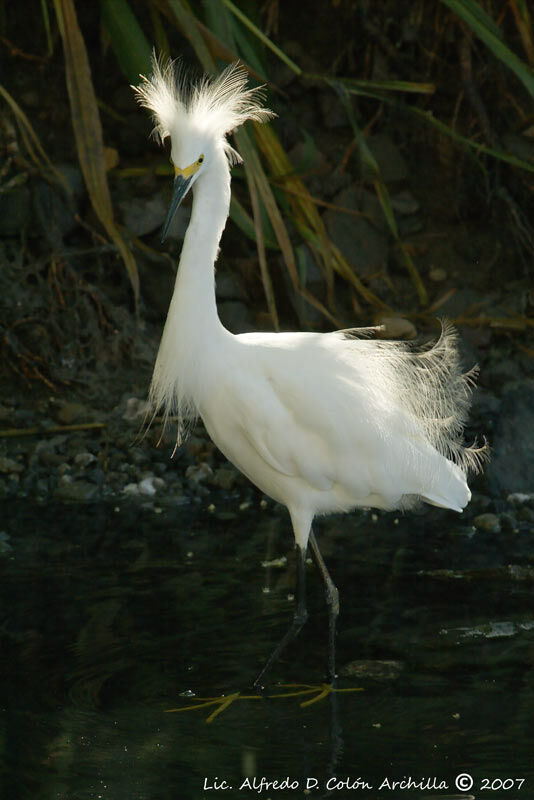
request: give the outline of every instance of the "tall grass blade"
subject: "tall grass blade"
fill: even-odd
[[[257,242],[255,223],[235,195],[235,193],[232,193],[230,208],[230,217],[236,226],[249,238],[253,241]],[[262,218],[263,240],[266,248],[272,250],[280,250],[272,235],[267,232],[267,221]]]
[[[50,57],[53,53],[53,44],[51,32],[50,21],[50,17],[48,9],[47,0],[41,0],[41,11],[42,15],[43,23],[45,30],[47,45],[47,56]]]
[[[67,85],[70,102],[72,119],[79,161],[92,205],[103,226],[119,251],[127,271],[132,287],[137,309],[139,294],[139,278],[136,263],[132,255],[115,224],[107,180],[102,131],[86,48],[81,31],[79,27],[73,0],[54,0],[58,24],[63,42]]]
[[[340,322],[327,310],[325,306],[310,293],[306,288],[302,287],[299,279],[295,256],[288,232],[266,176],[264,172],[256,149],[253,145],[246,128],[240,128],[234,134],[241,154],[247,164],[247,168],[252,171],[259,194],[267,212],[286,265],[291,282],[295,290],[299,293],[312,305],[328,318],[335,326]]]
[[[171,12],[179,26],[193,48],[204,70],[208,73],[213,75],[217,72],[215,62],[202,34],[199,27],[198,20],[190,10],[188,4],[182,0],[165,0],[166,5]]]
[[[531,67],[534,66],[534,42],[532,24],[530,13],[527,5],[526,0],[509,0],[517,28],[519,32],[528,61]]]
[[[534,173],[534,164],[519,157],[500,149],[487,146],[462,135],[445,123],[433,116],[433,112],[400,102],[394,98],[372,92],[357,91],[357,93],[349,90],[349,94],[356,94],[374,99],[392,106],[401,111],[415,115],[428,124],[455,141],[467,151],[475,151],[475,155],[481,153],[485,154],[524,170]],[[483,165],[478,161],[480,168],[484,169]]]
[[[167,59],[171,59],[171,50],[165,27],[163,24],[160,12],[152,2],[149,7],[149,8],[153,31],[153,35],[156,51],[161,55]]]
[[[0,95],[10,107],[18,123],[26,150],[28,154],[36,166],[41,169],[45,167],[51,171],[57,181],[61,184],[68,194],[70,193],[69,187],[63,176],[54,166],[41,144],[26,114],[7,90],[0,83]]]
[[[336,77],[336,82],[341,84],[348,90],[356,93],[360,90],[381,92],[384,91],[411,93],[430,95],[435,93],[436,87],[434,83],[423,83],[408,81],[395,81],[391,80],[385,81],[381,81]],[[309,77],[329,81],[330,79],[320,75],[309,76]]]
[[[252,207],[256,237],[258,257],[259,259],[262,281],[269,311],[275,332],[280,330],[279,321],[271,278],[268,268],[263,237],[263,232],[259,199],[253,172],[245,162],[245,170]]]
[[[147,74],[150,70],[152,49],[128,3],[127,0],[100,0],[101,16],[102,22],[109,36],[112,48],[122,71],[131,84],[137,84],[140,74]]]
[[[499,60],[512,71],[514,72],[532,97],[534,97],[534,71],[513,52],[508,47],[503,40],[501,32],[492,19],[486,13],[479,4],[471,0],[440,0],[456,14],[463,19],[476,36],[481,39]]]
[[[287,65],[295,74],[302,75],[302,69],[293,61],[264,34],[231,0],[219,0],[228,9],[261,41],[273,52],[277,55],[277,57]]]

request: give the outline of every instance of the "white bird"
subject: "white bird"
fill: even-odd
[[[191,188],[194,194],[190,221],[183,244],[176,281],[148,395],[152,411],[179,417],[179,435],[198,415],[221,452],[263,492],[289,509],[297,552],[297,606],[292,625],[257,678],[257,686],[284,647],[297,634],[307,618],[304,583],[306,551],[309,541],[325,583],[329,615],[329,673],[335,680],[334,637],[339,606],[338,593],[322,559],[311,525],[315,515],[367,507],[391,510],[411,508],[418,500],[460,512],[471,499],[465,472],[479,465],[486,447],[464,447],[462,437],[474,371],[464,376],[460,371],[455,331],[444,324],[440,338],[431,348],[416,348],[410,343],[369,339],[377,329],[351,329],[327,333],[301,332],[231,334],[220,322],[216,305],[214,267],[230,204],[230,165],[241,160],[225,136],[249,119],[262,122],[274,115],[262,105],[262,89],[247,88],[247,70],[234,64],[217,77],[189,86],[173,63],[153,62],[153,74],[136,88],[139,101],[154,113],[156,134],[162,143],[169,136],[175,175],[173,196],[163,233],[163,239],[179,204]]]

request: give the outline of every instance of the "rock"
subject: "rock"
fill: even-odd
[[[197,486],[213,474],[212,468],[205,462],[201,462],[200,464],[191,465],[186,469],[185,476],[188,481],[193,485]]]
[[[482,514],[489,510],[493,503],[490,497],[479,492],[476,492],[473,496],[469,506],[471,513],[477,512]]]
[[[524,493],[517,492],[508,495],[506,499],[507,503],[509,503],[515,506],[534,505],[534,493]]]
[[[501,409],[492,442],[492,452],[491,459],[486,469],[488,484],[493,492],[500,494],[520,493],[531,494],[534,489],[534,380],[528,379],[515,383],[503,393]]]
[[[412,340],[416,338],[417,334],[417,330],[414,324],[405,318],[395,317],[379,316],[376,322],[384,329],[377,332],[377,337],[381,339],[403,339]]]
[[[56,453],[51,450],[44,449],[39,452],[39,463],[46,467],[58,467],[64,460],[64,456]]]
[[[489,621],[474,627],[463,627],[441,632],[443,634],[456,634],[460,640],[478,638],[493,639],[508,638],[516,635],[522,626],[509,621]]]
[[[479,530],[492,533],[499,533],[501,529],[501,525],[499,517],[492,513],[484,513],[475,517],[473,521],[474,526]]]
[[[0,472],[5,474],[8,473],[19,473],[24,470],[24,466],[19,462],[9,458],[1,456],[0,459]]]
[[[167,205],[160,193],[148,198],[130,198],[119,203],[124,223],[128,230],[138,238],[151,233],[162,226],[167,216]],[[181,214],[181,224],[173,229],[173,234],[179,238],[183,238],[189,216]]]
[[[84,469],[97,460],[95,455],[89,452],[83,452],[77,454],[74,458],[74,464],[81,469]]]
[[[517,532],[518,528],[518,522],[516,518],[511,514],[507,512],[502,512],[504,513],[499,514],[499,518],[501,529],[504,532],[510,533]]]
[[[232,468],[221,467],[216,469],[211,480],[212,485],[216,486],[224,490],[230,491],[234,487],[238,474],[236,470]]]
[[[87,409],[85,405],[77,402],[67,402],[61,406],[56,412],[56,419],[61,424],[68,425],[80,420],[81,419],[87,419]]]
[[[401,215],[412,215],[418,212],[420,208],[420,205],[412,193],[407,190],[399,192],[391,197],[391,203],[393,210]]]
[[[330,238],[350,264],[354,266],[358,275],[370,274],[384,269],[387,261],[389,246],[388,241],[389,237],[382,225],[382,221],[377,221],[377,226],[382,226],[382,231],[375,227],[365,217],[329,210],[322,216]],[[360,190],[356,187],[349,187],[334,198],[334,204],[351,209],[359,209],[364,199]]]
[[[382,179],[385,183],[389,183],[406,180],[409,176],[408,167],[400,151],[393,142],[390,136],[384,133],[380,133],[367,137],[367,143],[378,165]],[[364,165],[363,170],[363,179],[373,181],[376,175],[369,168]]]
[[[437,282],[441,282],[446,280],[448,276],[447,272],[444,268],[432,266],[429,271],[429,277],[432,281]]]
[[[379,682],[396,680],[405,666],[402,662],[390,660],[356,660],[344,666],[340,671],[344,677],[363,678],[370,678]]]
[[[9,554],[14,549],[10,543],[10,538],[8,534],[3,531],[0,531],[0,556]]]
[[[145,417],[150,408],[149,404],[146,400],[133,397],[129,397],[126,402],[126,409],[122,417],[125,420],[129,422],[138,422],[140,419]]]
[[[84,481],[70,481],[64,480],[69,477],[65,475],[61,479],[54,493],[55,498],[67,502],[88,502],[97,498],[98,492],[98,488],[95,484]]]
[[[534,524],[534,510],[524,505],[518,512],[518,518],[520,521],[529,523]],[[13,475],[12,479],[17,478],[19,476]]]
[[[507,565],[506,570],[507,574],[512,580],[521,582],[524,581],[534,581],[534,567],[530,566],[516,565]],[[531,620],[530,625],[530,631],[534,626],[534,624]],[[525,622],[521,627],[525,628]]]
[[[165,481],[152,475],[147,475],[137,483],[130,483],[124,486],[123,491],[124,494],[132,496],[139,496],[150,497],[155,495],[157,491],[165,486]]]
[[[152,496],[157,493],[157,491],[165,486],[165,482],[162,478],[156,477],[152,475],[144,478],[140,481],[138,485],[140,494],[148,496]]]

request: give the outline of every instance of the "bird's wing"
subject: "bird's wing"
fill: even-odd
[[[359,500],[372,496],[372,505],[395,507],[402,495],[449,496],[449,467],[447,459],[437,451],[427,437],[421,420],[403,405],[401,397],[388,382],[387,360],[378,362],[373,343],[365,340],[340,339],[340,333],[331,334],[283,335],[282,339],[255,334],[239,338],[233,370],[227,366],[219,375],[208,428],[214,441],[233,463],[258,484],[270,470],[278,475],[299,478],[315,489],[327,491],[336,485],[342,494]],[[450,507],[462,504],[450,501]]]
[[[236,356],[234,369],[227,369],[217,382],[217,397],[213,398],[213,413],[210,434],[222,451],[244,472],[254,480],[251,469],[246,469],[238,453],[242,441],[243,452],[261,471],[261,462],[254,462],[255,456],[281,475],[301,478],[320,491],[329,490],[334,483],[353,483],[364,488],[373,483],[372,475],[382,458],[390,458],[385,451],[387,445],[377,426],[380,398],[375,396],[356,371],[336,356],[337,340],[327,335],[302,335],[280,339],[247,335],[238,338],[248,346],[240,349]],[[250,347],[251,342],[260,346]]]
[[[249,395],[243,407],[242,423],[244,435],[265,461],[282,474],[300,477],[317,489],[326,490],[331,487],[336,478],[335,466],[331,451],[331,439],[325,436],[319,425],[313,426],[307,412],[305,387],[295,396],[293,385],[282,374],[275,377],[269,376],[261,392],[261,398],[255,399]],[[320,411],[315,407],[315,417]]]

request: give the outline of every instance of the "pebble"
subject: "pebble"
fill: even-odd
[[[377,681],[391,681],[398,678],[404,667],[403,662],[391,660],[355,660],[342,667],[341,672],[343,676],[355,678],[370,678]]]
[[[499,533],[501,530],[501,523],[499,517],[492,513],[484,513],[475,517],[473,521],[474,526],[479,530],[491,533]]]
[[[509,494],[506,499],[509,504],[516,506],[529,505],[534,504],[534,494],[520,493],[518,492]]]
[[[215,470],[211,483],[215,486],[224,490],[231,491],[235,484],[238,476],[237,470],[231,468],[221,467]]]
[[[161,489],[166,485],[164,479],[151,475],[145,477],[137,483],[128,483],[122,490],[125,495],[136,496],[152,497]]]
[[[148,402],[145,400],[134,397],[129,397],[126,402],[126,409],[122,417],[125,420],[129,422],[137,422],[147,414],[150,408]]]
[[[5,457],[0,457],[0,472],[5,474],[10,473],[21,473],[24,469],[24,465],[19,462],[9,458]]]
[[[534,510],[527,506],[523,506],[518,512],[518,516],[519,520],[530,523],[534,523]]]
[[[429,272],[429,276],[432,281],[437,282],[441,282],[446,280],[448,276],[447,272],[444,268],[438,267],[432,267]]]
[[[400,214],[405,215],[409,215],[417,213],[420,208],[420,206],[417,200],[412,193],[406,190],[404,190],[391,197],[391,204],[393,209]]]
[[[504,512],[499,515],[500,526],[503,532],[512,533],[516,533],[518,530],[518,522],[512,513]]]
[[[95,455],[89,452],[82,452],[77,454],[74,458],[74,463],[78,468],[84,469],[92,463],[97,460]]]
[[[199,483],[204,481],[214,473],[212,469],[206,462],[202,462],[199,464],[190,465],[185,472],[185,476],[189,483],[198,486]]]
[[[138,484],[140,493],[150,496],[154,495],[159,490],[165,487],[165,482],[162,478],[151,475],[144,478]]]
[[[13,548],[10,542],[10,538],[8,534],[3,531],[0,531],[0,555],[4,555],[10,553]]]
[[[86,481],[70,481],[66,479],[70,476],[64,475],[60,480],[54,494],[57,499],[69,502],[86,502],[97,499],[98,494],[98,488],[94,483],[90,483]]]
[[[383,330],[379,331],[378,337],[382,339],[406,339],[411,340],[416,338],[417,334],[417,330],[414,324],[408,320],[401,317],[379,316],[376,321],[379,325],[383,326]]]
[[[87,417],[87,409],[85,405],[75,402],[68,402],[59,407],[56,413],[56,418],[59,423],[68,425]]]

